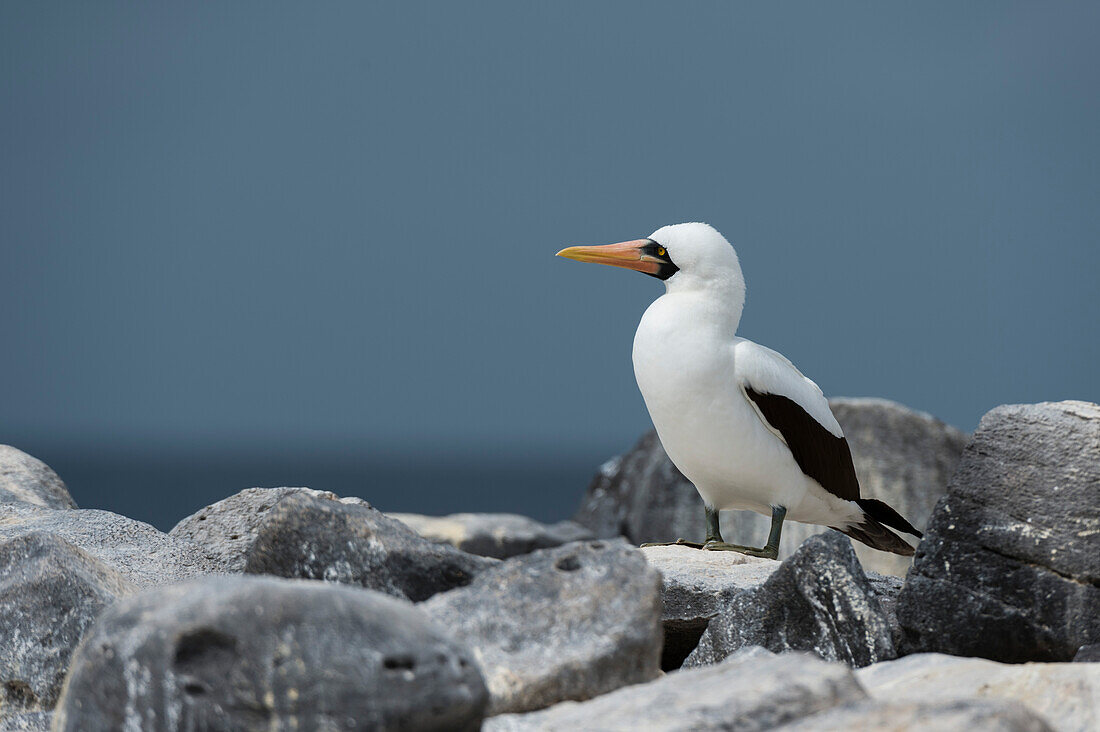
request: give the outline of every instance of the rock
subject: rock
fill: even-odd
[[[648,565],[640,552],[617,540],[570,544],[517,557],[482,573],[467,587],[437,595],[420,607],[456,638],[471,647],[485,677],[491,696],[490,713],[533,710],[564,700],[590,698],[622,686],[650,680],[658,675],[661,644],[659,574]]]
[[[7,715],[0,713],[0,729],[4,732],[49,732],[51,728],[52,712],[34,712],[19,713]]]
[[[416,602],[422,601],[437,593],[469,584],[476,575],[498,564],[497,560],[479,557],[424,539],[400,522],[367,505],[358,505],[320,498],[299,492],[286,495],[267,511],[245,554],[244,571],[251,574],[265,574],[289,578],[316,579],[360,586]]]
[[[468,651],[448,638],[411,604],[371,592],[330,584],[269,578],[217,577],[149,591],[116,603],[103,614],[73,658],[70,674],[55,713],[55,730],[79,730],[378,729],[477,730],[487,701],[485,686]]]
[[[133,592],[137,589],[119,574],[58,536],[39,532],[33,532],[0,542],[0,710],[30,712],[52,709],[58,697],[71,654],[87,629],[106,606],[119,597]]]
[[[487,732],[574,732],[578,730],[644,730],[656,732],[682,730],[765,730],[835,706],[860,700],[866,697],[848,668],[837,664],[830,664],[805,654],[773,655],[756,650],[737,653],[719,665],[676,671],[648,683],[627,687],[582,703],[567,702],[530,714],[510,714],[490,718],[483,729]]]
[[[1018,702],[1045,720],[1055,729],[1064,731],[1100,729],[1100,664],[1083,663],[1045,663],[1003,664],[976,658],[962,658],[938,654],[917,654],[893,661],[876,664],[858,671],[856,677],[873,698],[893,702],[919,702],[943,705],[959,700],[977,699],[991,701]]]
[[[217,571],[218,567],[199,544],[177,537],[172,537],[147,524],[106,511],[83,509],[52,510],[24,503],[0,504],[0,542],[34,532],[54,534],[108,566],[139,587],[144,588],[188,579]]]
[[[850,732],[854,730],[885,730],[921,732],[928,730],[961,730],[991,732],[1054,732],[1046,721],[1021,705],[1010,702],[995,702],[980,700],[962,700],[945,703],[897,702],[884,702],[871,700],[834,708],[777,728],[783,732]]]
[[[60,477],[45,463],[9,445],[0,445],[0,503],[21,502],[47,508],[60,509],[70,509],[77,507]]]
[[[1081,645],[1100,642],[1100,406],[1081,401],[997,407],[986,415],[964,455],[947,494],[938,504],[898,602],[898,616],[909,652],[934,651],[1010,662],[1071,660]]]
[[[1083,645],[1077,652],[1072,660],[1075,662],[1100,662],[1100,644]]]
[[[280,487],[276,488],[250,488],[203,508],[179,522],[169,533],[201,544],[217,561],[222,570],[228,573],[244,573],[246,556],[270,510],[284,498],[290,495],[301,494],[321,500],[337,501],[342,504],[370,507],[368,503],[358,498],[341,498],[330,492],[300,487]]]
[[[793,650],[810,651],[828,661],[840,661],[853,666],[863,666],[896,656],[888,617],[883,610],[846,537],[834,532],[830,535],[810,537],[793,556],[783,562],[763,584],[738,594],[711,619],[698,644],[684,662],[685,667],[716,663],[741,647],[758,645],[774,652]]]
[[[447,543],[463,551],[477,555],[504,559],[537,550],[595,538],[591,531],[571,521],[563,521],[550,525],[541,523],[525,516],[503,513],[461,513],[438,517],[405,513],[388,513],[390,517],[403,522],[423,537],[438,543]]]
[[[924,526],[937,499],[942,495],[966,442],[966,434],[930,416],[886,400],[839,398],[829,402],[849,441],[863,496],[886,501],[918,527]],[[670,463],[654,432],[647,433],[631,451],[604,464],[593,481],[574,520],[602,537],[621,535],[636,543],[684,538],[701,540],[704,529],[702,501],[689,481]],[[722,514],[722,532],[728,540],[761,547],[766,540],[771,519],[748,511],[727,511]],[[904,575],[911,561],[906,557],[880,552],[857,543],[855,551],[866,569],[885,574]],[[824,527],[786,522],[779,558],[789,557],[807,537],[827,531]]]

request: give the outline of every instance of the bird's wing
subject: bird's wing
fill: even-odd
[[[829,493],[846,500],[859,500],[859,488],[849,447],[838,422],[833,415],[821,390],[814,382],[802,375],[790,361],[775,351],[743,339],[735,347],[736,374],[739,386],[766,426],[785,442],[803,473],[817,481]]]

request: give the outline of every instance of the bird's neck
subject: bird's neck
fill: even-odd
[[[667,300],[669,305],[674,305],[681,318],[693,320],[699,327],[712,328],[731,337],[735,334],[741,317],[745,298],[745,290],[743,280],[683,281],[677,284],[667,283],[666,294],[660,299]]]

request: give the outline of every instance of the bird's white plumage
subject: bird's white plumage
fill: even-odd
[[[635,336],[633,357],[636,379],[664,448],[675,465],[693,482],[707,504],[718,509],[746,509],[769,515],[773,506],[785,506],[788,519],[842,528],[860,522],[864,513],[855,503],[836,497],[802,471],[780,433],[770,425],[746,393],[745,388],[788,397],[835,437],[843,434],[820,389],[781,354],[735,335],[745,298],[745,285],[736,253],[722,235],[706,224],[692,223],[661,228],[649,237],[663,246],[680,270],[666,281],[667,292],[651,304],[643,316]]]

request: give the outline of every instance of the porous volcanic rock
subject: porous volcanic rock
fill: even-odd
[[[287,496],[301,494],[321,500],[335,501],[343,504],[369,507],[370,503],[354,497],[341,498],[330,492],[298,487],[257,488],[250,488],[203,508],[180,521],[169,533],[201,544],[226,573],[244,572],[248,552],[271,509]]]
[[[698,645],[684,661],[685,667],[716,663],[742,647],[760,646],[774,652],[794,650],[809,651],[828,661],[839,661],[854,666],[864,666],[896,656],[889,620],[846,537],[834,532],[829,535],[809,537],[793,556],[786,560],[759,586],[736,595],[730,602],[722,604],[703,632]]]
[[[146,731],[256,729],[371,729],[478,730],[487,701],[486,687],[468,650],[450,639],[411,604],[372,592],[326,583],[233,576],[212,578],[153,590],[120,601],[104,612],[76,654],[54,719],[55,730],[140,729]]]
[[[1046,721],[1022,705],[1011,702],[970,699],[948,702],[897,702],[870,700],[834,708],[777,728],[783,732],[850,732],[854,730],[890,730],[894,732],[924,732],[930,730],[966,730],[972,732],[1055,732]]]
[[[490,718],[483,729],[487,732],[575,732],[579,730],[644,730],[656,732],[707,730],[766,730],[833,707],[866,699],[866,695],[847,668],[839,664],[830,664],[806,654],[773,655],[758,649],[745,649],[717,665],[673,672],[651,682],[627,687],[580,703],[564,702],[544,710],[527,714],[507,714]]]
[[[533,710],[564,700],[587,699],[625,685],[647,681],[658,675],[662,642],[659,574],[648,565],[641,553],[618,540],[573,543],[516,557],[478,575],[470,586],[437,595],[420,606],[441,626],[472,649],[485,677],[491,696],[490,713]]]
[[[0,445],[0,503],[21,502],[47,508],[60,509],[76,508],[76,504],[69,493],[64,483],[50,467],[36,458],[9,445]]]
[[[1002,406],[986,414],[966,450],[946,496],[939,502],[898,602],[898,614],[908,652],[931,651],[1010,662],[1071,660],[1082,645],[1100,642],[1100,406],[1083,401]]]
[[[51,712],[39,711],[37,712],[27,712],[10,714],[0,713],[0,729],[4,732],[50,732],[53,714]]]
[[[964,433],[930,416],[883,399],[834,398],[829,403],[850,444],[862,496],[886,501],[919,528],[925,525],[935,502],[944,492],[968,437]],[[574,520],[602,537],[621,535],[636,543],[682,539],[700,541],[704,532],[703,504],[693,486],[669,461],[655,433],[650,431],[628,452],[605,463],[593,480]],[[771,519],[748,511],[724,511],[721,518],[724,538],[737,543],[762,546],[768,534]],[[904,575],[912,560],[856,544],[856,553],[866,569],[885,574]],[[829,529],[787,521],[780,547],[780,559],[790,556],[806,538]]]
[[[136,591],[135,587],[118,573],[58,536],[39,531],[0,541],[0,711],[6,713],[51,710],[57,699],[71,655],[86,631],[103,609],[118,598]]]
[[[244,568],[246,573],[272,575],[289,578],[316,579],[359,586],[417,602],[424,600],[437,593],[467,585],[479,574],[497,565],[498,560],[473,555],[425,539],[400,522],[367,505],[347,504],[298,492],[286,495],[271,508],[255,531],[245,557]]]
[[[403,522],[423,537],[438,543],[447,543],[463,551],[477,555],[504,559],[567,543],[595,538],[591,531],[569,520],[548,525],[522,515],[503,513],[460,513],[443,516],[430,516],[406,513],[388,513],[389,516]]]

